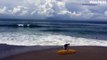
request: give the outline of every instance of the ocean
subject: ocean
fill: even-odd
[[[23,21],[21,20],[1,20],[0,23],[0,44],[16,45],[25,46],[33,46],[37,45],[44,46],[57,46],[64,45],[66,43],[70,43],[71,46],[107,46],[107,22],[93,21],[59,21],[55,20],[57,21],[52,20],[48,21],[49,20],[44,21],[46,20],[26,20],[28,21],[24,20]]]

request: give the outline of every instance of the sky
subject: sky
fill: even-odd
[[[68,20],[107,20],[107,4],[106,0],[99,1],[95,0],[97,1],[91,0],[0,0],[0,18],[11,18],[26,19],[51,19],[49,20],[53,19]]]

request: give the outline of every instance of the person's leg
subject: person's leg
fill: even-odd
[[[64,47],[65,50],[67,50],[67,47]]]
[[[69,49],[68,48],[68,46],[65,46],[65,50]]]

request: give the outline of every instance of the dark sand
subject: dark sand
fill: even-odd
[[[78,51],[78,52],[74,54],[64,55],[58,55],[56,52],[56,51],[62,49],[60,48],[54,48],[37,51],[34,51],[20,54],[12,56],[11,56],[0,60],[107,60],[107,48],[105,47],[96,47],[92,46],[94,47],[88,46],[83,47],[77,46],[79,47],[75,46],[77,47],[69,47],[76,50]]]

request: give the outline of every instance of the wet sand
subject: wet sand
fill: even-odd
[[[55,52],[58,50],[62,49],[62,47],[47,49],[35,51],[32,51],[24,53],[22,53],[17,55],[6,57],[8,58],[0,59],[1,60],[107,60],[107,48],[106,47],[102,47],[90,46],[71,46],[70,49],[74,49],[77,50],[77,53],[73,54],[63,55],[59,55]]]

